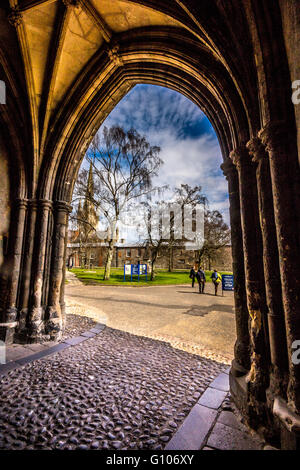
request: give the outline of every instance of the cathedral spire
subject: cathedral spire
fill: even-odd
[[[87,221],[89,225],[89,231],[91,226],[96,228],[98,222],[98,218],[93,201],[94,201],[94,188],[93,169],[93,165],[91,161],[89,170],[87,183],[85,196],[82,211],[82,215],[83,219]]]
[[[94,189],[93,172],[93,167],[92,162],[91,160],[90,165],[88,178],[87,187],[87,198],[88,198],[92,199],[94,195]]]

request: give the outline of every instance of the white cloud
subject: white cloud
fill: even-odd
[[[192,185],[200,185],[209,202],[209,208],[219,210],[224,216],[227,223],[229,223],[228,202],[228,191],[227,182],[220,169],[222,159],[219,146],[216,140],[206,134],[196,139],[187,138],[183,140],[178,138],[168,131],[148,135],[150,142],[157,142],[161,147],[161,157],[164,163],[156,180],[158,184],[168,184],[172,187],[185,183]]]
[[[119,125],[127,129],[134,127],[142,134],[146,135],[147,140],[153,145],[159,145],[161,149],[161,157],[164,163],[154,184],[168,184],[172,187],[185,183],[192,185],[201,185],[204,193],[209,201],[209,208],[218,210],[223,214],[225,221],[229,224],[229,210],[227,182],[220,169],[222,161],[221,153],[217,138],[208,120],[202,111],[189,100],[179,93],[161,87],[149,85],[138,85],[125,96],[106,119],[103,125],[108,126]]]

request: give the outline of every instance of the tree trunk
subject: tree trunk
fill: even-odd
[[[151,274],[150,279],[152,282],[155,278],[155,264],[157,257],[157,253],[152,257],[151,264]]]
[[[168,272],[172,272],[173,270],[173,248],[172,244],[169,248],[169,258],[168,262],[169,260],[168,267]]]
[[[153,281],[155,277],[154,267],[155,265],[155,260],[152,260],[151,263],[151,272],[150,281]]]
[[[107,256],[105,267],[104,275],[103,280],[108,280],[110,279],[111,267],[115,242],[115,240],[110,240],[109,242]]]
[[[90,269],[91,265],[90,260],[91,253],[91,249],[87,247],[86,250],[86,261],[87,269]]]
[[[198,270],[202,264],[203,252],[203,250],[199,250],[198,253]]]

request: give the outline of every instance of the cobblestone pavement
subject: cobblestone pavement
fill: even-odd
[[[0,379],[0,449],[161,449],[165,446],[211,381],[223,370],[228,367],[223,364],[172,348],[169,344],[151,339],[137,336],[107,327],[101,334],[53,355],[30,363],[23,367],[9,372]]]
[[[88,317],[83,316],[79,316],[75,314],[67,314],[66,317],[66,324],[62,337],[62,341],[71,337],[77,336],[86,331],[92,328],[96,325],[96,321]]]
[[[88,330],[93,328],[97,323],[94,319],[85,316],[83,311],[81,316],[75,313],[67,313],[66,318],[66,325],[60,342],[63,342],[71,338],[76,337],[84,333]],[[5,352],[5,358],[6,362],[12,362],[17,360],[34,354],[45,350],[58,344],[58,342],[54,341],[44,341],[44,342],[29,344],[24,344],[26,345],[15,343],[10,345],[6,347]]]

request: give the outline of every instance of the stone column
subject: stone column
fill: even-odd
[[[48,224],[49,213],[52,207],[52,202],[48,200],[38,200],[38,210],[35,237],[34,258],[32,268],[32,292],[31,303],[28,322],[29,331],[28,332],[28,341],[33,342],[38,341],[44,332],[44,325],[43,318],[44,314],[42,304],[42,291],[44,279],[44,271]]]
[[[237,171],[231,160],[228,157],[221,166],[221,168],[228,182],[230,209],[231,239],[233,264],[234,284],[235,315],[236,325],[236,331],[237,337],[234,350],[234,359],[231,370],[234,375],[237,376],[246,374],[250,368],[250,354],[248,321],[249,317],[245,284],[245,277],[242,233],[240,207],[239,184]]]
[[[16,203],[15,211],[12,216],[14,219],[14,231],[10,240],[9,259],[6,264],[4,276],[5,282],[3,287],[5,291],[2,297],[2,305],[3,303],[0,327],[0,339],[8,343],[13,343],[15,328],[17,325],[17,303],[19,283],[19,278],[21,265],[24,231],[27,207],[27,199],[18,199]]]
[[[271,375],[270,399],[272,404],[275,395],[279,395],[283,397],[286,396],[288,366],[287,363],[287,349],[284,316],[282,300],[280,274],[278,252],[274,214],[273,197],[271,181],[269,161],[268,156],[262,143],[259,138],[254,138],[246,144],[253,161],[257,163],[256,175],[260,220],[263,243],[263,258],[266,294],[268,309],[268,316],[269,338],[272,368]]]
[[[53,241],[50,279],[49,290],[48,305],[46,315],[46,332],[50,335],[51,339],[57,339],[60,337],[63,325],[63,313],[61,310],[61,293],[64,281],[65,260],[66,250],[65,248],[67,236],[68,213],[70,212],[70,205],[62,201],[57,201],[54,205],[54,218]]]
[[[36,225],[37,204],[37,200],[28,200],[28,208],[26,230],[26,238],[24,248],[22,275],[20,289],[19,305],[20,313],[20,317],[18,327],[18,334],[22,335],[26,327],[26,322],[28,311],[30,296],[30,290],[31,272],[33,259],[34,237]]]
[[[293,152],[293,134],[284,123],[273,123],[262,129],[259,135],[268,152],[270,165],[274,203],[274,209],[279,256],[283,303],[285,316],[289,364],[288,405],[292,413],[300,413],[300,365],[293,362],[292,355],[294,351],[293,343],[300,340],[300,254],[298,224],[299,210],[295,203],[296,197],[294,193],[294,182],[297,176],[294,171]]]
[[[64,329],[66,321],[66,316],[65,295],[65,290],[66,270],[67,249],[68,235],[68,230],[66,230],[65,242],[64,249],[64,257],[62,269],[62,280],[60,292],[60,304],[62,319],[63,325],[63,329]],[[66,224],[68,228],[68,216],[71,211],[71,206],[66,205],[69,206],[68,211]]]
[[[254,415],[254,422],[257,426],[258,417],[263,418],[263,408],[261,405],[265,400],[265,392],[268,385],[268,373],[267,369],[268,355],[268,346],[265,342],[265,337],[266,317],[267,311],[264,287],[262,254],[262,244],[258,210],[257,189],[256,184],[255,169],[248,152],[244,145],[231,152],[230,157],[238,169],[240,196],[241,218],[242,225],[244,254],[245,275],[246,277],[247,301],[250,320],[251,362],[251,368],[247,377],[248,389],[248,411],[249,415]]]

